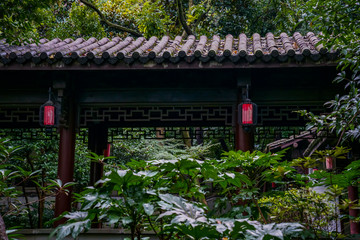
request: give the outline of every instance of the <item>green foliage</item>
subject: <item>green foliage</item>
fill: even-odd
[[[220,163],[223,168],[237,170],[241,173],[247,176],[253,182],[248,186],[256,188],[254,190],[258,191],[263,185],[267,181],[272,181],[280,176],[283,176],[293,169],[289,168],[284,168],[282,163],[280,161],[284,155],[285,150],[277,153],[264,153],[260,151],[246,152],[238,151],[236,152],[232,151],[222,154],[224,155],[223,162]]]
[[[310,119],[309,128],[314,126],[318,127],[318,130],[328,129],[336,134],[339,138],[337,145],[344,144],[346,140],[354,141],[359,139],[360,135],[359,119],[360,109],[360,96],[358,87],[360,82],[360,78],[359,74],[360,68],[359,54],[360,50],[360,32],[358,27],[360,23],[360,6],[357,0],[331,0],[327,1],[309,0],[306,5],[308,14],[306,18],[311,24],[316,31],[321,32],[323,39],[322,43],[330,49],[337,50],[340,54],[339,68],[342,70],[335,79],[334,82],[339,83],[344,83],[346,92],[342,95],[337,95],[335,99],[326,103],[331,112],[327,115],[315,115],[311,112],[301,111],[301,113]]]
[[[359,186],[360,166],[359,161],[354,161],[341,172],[335,169],[331,170],[315,170],[312,174],[306,175],[300,174],[294,171],[289,172],[286,176],[279,177],[276,182],[278,186],[275,191],[270,192],[262,197],[259,201],[260,206],[266,209],[269,221],[277,223],[286,222],[299,222],[312,232],[312,237],[321,237],[336,238],[345,237],[340,233],[333,230],[338,228],[339,221],[345,219],[349,219],[349,215],[339,213],[341,208],[345,213],[349,208],[351,203],[346,198],[346,194],[345,189],[349,186]],[[298,158],[288,163],[284,162],[284,167],[295,167],[302,170],[303,173],[307,168],[322,167],[324,158],[329,157],[343,159],[345,154],[350,150],[341,146],[334,149],[318,151],[312,157]]]
[[[13,159],[12,163],[28,171],[40,171],[41,179],[42,184],[48,183],[49,181],[57,178],[57,173],[59,144],[58,140],[50,140],[40,141],[28,140],[24,139],[20,141],[11,140],[11,144],[22,147],[18,149],[18,154],[17,158]],[[75,189],[81,189],[88,185],[89,179],[89,174],[90,164],[87,157],[88,154],[87,147],[84,143],[78,140],[76,141],[75,154],[75,164],[74,179],[77,184]]]
[[[264,196],[258,201],[261,205],[269,209],[271,221],[276,223],[287,222],[299,222],[305,225],[306,228],[311,230],[315,234],[324,235],[329,232],[331,232],[332,227],[331,225],[331,221],[335,221],[340,218],[339,213],[336,211],[334,199],[330,194],[324,193],[318,193],[308,188],[301,188],[297,189],[293,188],[286,191],[282,194],[278,194],[274,196]]]
[[[282,31],[306,31],[309,25],[304,20],[306,13],[305,1],[294,1],[272,0],[250,1],[251,0],[237,1],[227,0],[223,1],[205,0],[187,1],[181,0],[180,3],[184,10],[185,22],[196,36],[205,35],[209,37],[215,34],[223,36],[230,34],[237,35],[243,32],[251,36],[255,31],[263,35],[268,32],[278,33]],[[9,42],[19,43],[30,38],[35,39],[39,37],[56,38],[94,37],[99,38],[106,36],[111,37],[116,35],[125,36],[129,34],[100,22],[98,14],[86,6],[73,0],[55,0],[40,1],[26,0],[21,3],[14,1],[8,1],[0,4],[0,23],[4,28],[0,34],[0,38],[7,38]],[[183,28],[180,22],[176,1],[158,0],[154,1],[146,0],[137,1],[133,0],[110,0],[106,1],[94,0],[92,3],[103,13],[107,20],[126,28],[138,31],[147,38],[154,36],[161,38],[164,34],[173,37],[183,34]],[[37,9],[30,13],[28,9]]]
[[[78,232],[82,232],[85,230],[90,229],[91,225],[91,221],[88,217],[87,219],[88,214],[85,212],[71,212],[73,213],[66,214],[63,216],[69,219],[68,222],[69,223],[65,226],[61,226],[62,230],[57,237],[57,239],[64,239],[66,236],[71,235],[75,240],[76,236],[77,238]],[[59,227],[58,226],[55,230],[55,232],[56,232]]]
[[[45,0],[41,1],[35,0],[25,0],[21,1],[13,0],[8,0],[6,1],[1,1],[0,4],[0,39],[6,38],[9,43],[14,43],[18,44],[22,42],[34,41],[39,37],[39,33],[36,27],[43,21],[42,10],[50,7],[50,4],[54,1],[50,0]]]
[[[316,180],[318,185],[323,185],[330,186],[334,184],[338,185],[344,188],[345,188],[349,186],[359,186],[360,180],[360,160],[356,160],[351,163],[341,172],[337,174],[336,174],[322,170],[315,171],[314,173],[310,175],[310,177]]]
[[[154,2],[150,1],[145,1],[138,15],[135,20],[137,25],[140,32],[143,33],[144,37],[149,38],[152,36],[159,36],[167,35],[169,31],[168,30],[171,23],[169,15],[165,12],[164,8],[161,4],[160,0]]]
[[[106,36],[105,31],[103,27],[100,23],[98,15],[94,12],[89,11],[85,6],[81,5],[76,2],[73,2],[68,12],[68,16],[67,16],[60,20],[54,21],[51,23],[52,27],[51,31],[47,31],[44,36],[50,39],[58,37],[62,39],[69,38],[77,38],[81,37],[87,39],[93,37],[100,39]]]
[[[209,197],[220,197],[227,196],[231,202],[236,202],[239,197],[237,193],[239,188],[252,188],[254,182],[244,173],[235,170],[241,161],[249,174],[253,163],[257,167],[266,162],[268,167],[278,161],[282,155],[244,152],[231,152],[222,160],[182,158],[177,158],[170,160],[132,160],[117,170],[113,169],[105,174],[104,178],[98,182],[97,186],[89,188],[77,195],[77,201],[81,203],[81,208],[79,212],[67,215],[70,219],[66,224],[57,228],[53,234],[57,234],[57,239],[61,239],[71,233],[76,238],[80,233],[89,229],[89,222],[96,220],[131,230],[131,239],[140,238],[143,230],[150,229],[154,231],[160,239],[219,239],[223,237],[230,239],[238,239],[234,236],[244,236],[244,239],[256,239],[264,237],[270,239],[287,239],[291,236],[302,234],[303,230],[301,225],[297,224],[269,225],[263,225],[258,222],[226,217],[227,211],[219,209],[210,209],[208,202]],[[211,210],[218,211],[216,217]]]
[[[136,160],[145,160],[164,159],[168,160],[178,158],[195,158],[199,159],[210,158],[215,158],[221,155],[216,153],[221,151],[219,149],[219,144],[215,144],[211,142],[207,142],[202,145],[193,146],[189,148],[184,146],[183,142],[179,140],[172,139],[156,140],[147,140],[142,139],[140,140],[126,140],[115,142],[113,144],[113,151],[112,153],[115,158],[107,162],[109,165],[114,164],[119,164],[117,165],[125,164],[133,159]]]
[[[0,144],[0,198],[5,199],[4,204],[1,206],[0,213],[3,217],[8,229],[10,229],[15,226],[18,228],[33,228],[37,227],[41,228],[45,226],[44,222],[49,220],[54,216],[51,207],[51,202],[45,200],[48,198],[55,196],[56,192],[62,191],[67,192],[69,187],[74,185],[74,183],[70,183],[62,184],[60,180],[55,181],[47,178],[44,171],[40,169],[36,170],[35,171],[36,161],[32,161],[34,156],[31,156],[32,160],[27,159],[27,162],[22,158],[28,146],[24,147],[20,147],[12,146],[16,142],[11,142],[7,140],[1,139]],[[37,196],[31,199],[27,190],[29,185],[35,188]],[[24,155],[28,158],[29,158],[29,155]]]

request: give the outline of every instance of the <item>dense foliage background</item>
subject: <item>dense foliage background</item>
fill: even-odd
[[[205,0],[93,0],[86,1],[62,0],[49,0],[45,1],[29,0],[20,1],[14,0],[0,2],[0,24],[2,28],[0,32],[0,38],[6,38],[10,41],[20,42],[30,38],[35,39],[40,37],[49,38],[57,37],[62,38],[88,37],[93,36],[99,38],[107,36],[111,37],[115,35],[128,35],[130,30],[135,35],[142,35],[146,37],[169,35],[173,37],[185,33],[191,33],[195,35],[205,35],[210,36],[216,34],[225,35],[230,33],[236,35],[243,32],[249,34],[257,32],[263,35],[268,32],[278,33],[281,31],[290,32],[306,30],[310,25],[303,20],[306,16],[306,0],[296,1],[272,0],[245,0],[237,1],[227,0],[223,1]],[[94,11],[95,8],[102,13],[102,17]],[[91,4],[94,8],[89,7]]]

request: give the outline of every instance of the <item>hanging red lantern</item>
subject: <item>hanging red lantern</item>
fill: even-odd
[[[49,100],[40,107],[39,120],[40,125],[44,127],[53,127],[57,126],[58,119],[57,115],[58,107],[52,100],[51,102],[51,89],[49,89]]]
[[[50,105],[44,107],[44,125],[47,126],[53,126],[55,123],[55,107]]]
[[[104,151],[104,157],[109,157],[110,156],[111,148],[111,144],[107,144],[107,147]]]
[[[334,157],[330,156],[326,156],[325,159],[324,166],[325,164],[325,169],[330,170],[334,169],[335,167],[336,169],[336,162]]]
[[[248,98],[244,103],[239,104],[238,110],[239,114],[239,124],[242,125],[256,125],[257,123],[257,106],[254,102],[253,104]]]

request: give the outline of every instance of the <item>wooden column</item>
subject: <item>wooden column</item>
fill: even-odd
[[[89,150],[97,154],[98,155],[104,155],[104,152],[107,148],[107,142],[108,132],[107,134],[108,128],[103,125],[96,125],[89,127],[88,144],[88,146]],[[101,163],[95,162],[91,162],[90,167],[90,186],[92,186],[99,180],[103,177],[103,164]]]
[[[254,147],[254,136],[253,129],[251,128],[244,128],[238,123],[236,123],[235,142],[235,148],[236,150],[247,151],[253,151]]]
[[[349,186],[348,189],[348,196],[350,201],[354,201],[356,205],[357,204],[359,203],[359,198],[358,187],[356,186]],[[353,234],[360,234],[360,223],[352,222],[354,221],[350,220],[350,233]],[[349,213],[350,217],[358,217],[360,212],[358,209],[351,209],[351,208],[353,204],[350,205]]]
[[[75,116],[76,108],[74,99],[70,96],[66,105],[67,115],[66,124],[61,126],[59,130],[60,132],[60,136],[58,168],[58,177],[62,182],[63,185],[69,182],[73,182],[74,168],[75,142],[76,135],[75,128],[76,124],[75,121],[76,117]],[[65,211],[71,211],[71,205],[72,199],[71,192],[71,188],[69,188],[70,193],[66,193],[63,191],[61,191],[57,194],[55,202],[55,217],[59,216]],[[65,222],[65,219],[62,219],[55,223],[55,227]]]

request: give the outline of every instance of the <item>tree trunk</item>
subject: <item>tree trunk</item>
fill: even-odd
[[[43,216],[45,200],[44,198],[45,196],[44,191],[41,189],[36,185],[35,186],[36,192],[39,200],[38,209],[38,228],[43,228],[43,223],[42,225],[43,220]],[[32,172],[36,171],[35,170],[32,160],[30,156],[29,152],[28,152],[26,157],[27,161],[30,166]],[[42,187],[44,187],[45,177],[45,171],[46,170],[42,169]]]
[[[180,128],[181,133],[183,138],[183,141],[186,146],[190,148],[192,145],[192,143],[189,130],[188,130],[185,128]]]
[[[187,24],[186,21],[184,14],[183,7],[182,9],[182,4],[180,0],[176,0],[177,5],[177,9],[179,20],[183,28],[187,35],[193,35],[193,33]]]
[[[30,228],[34,228],[31,212],[31,210],[29,200],[26,192],[25,185],[25,180],[22,185],[23,195],[24,196],[27,208],[29,221],[30,227]]]
[[[4,221],[0,213],[0,240],[8,240],[8,237],[6,233],[6,229]]]

